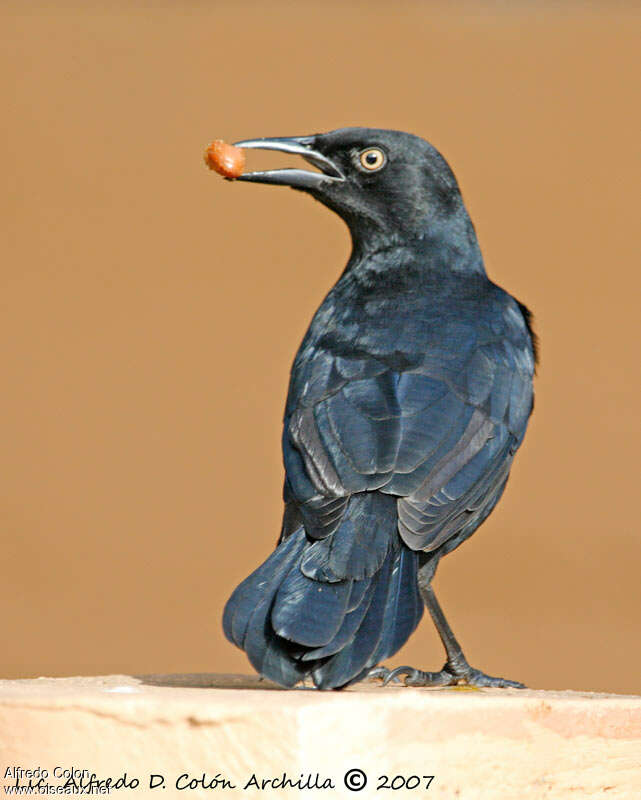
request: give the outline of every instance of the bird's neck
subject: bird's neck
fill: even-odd
[[[415,229],[382,229],[374,225],[363,225],[362,221],[353,226],[347,221],[352,241],[352,251],[345,272],[369,270],[374,266],[378,270],[388,265],[390,269],[400,269],[409,262],[418,265],[427,273],[436,274],[440,273],[481,276],[486,275],[482,256],[471,220],[466,216],[440,221],[432,220],[423,227]]]

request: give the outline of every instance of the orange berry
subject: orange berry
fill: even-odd
[[[230,178],[237,178],[243,173],[245,166],[245,155],[243,150],[221,140],[214,140],[207,148],[204,155],[204,160],[208,167],[225,177]]]

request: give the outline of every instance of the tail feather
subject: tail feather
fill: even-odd
[[[391,561],[388,557],[374,579],[376,584],[371,602],[362,622],[351,642],[339,652],[314,669],[312,673],[315,685],[322,689],[342,687],[348,683],[356,676],[362,673],[379,643],[382,633],[382,624],[387,596],[387,584],[391,570]]]
[[[244,648],[251,664],[258,672],[279,684],[288,687],[292,687],[305,678],[308,671],[293,655],[291,651],[291,645],[286,641],[275,635],[269,622],[269,613],[270,601],[263,600],[256,608],[249,623]]]
[[[369,608],[377,583],[367,579],[358,583],[366,588],[366,594],[360,594],[360,601],[357,606],[346,614],[340,628],[332,640],[322,647],[304,652],[300,657],[303,661],[318,660],[333,655],[348,645],[361,625],[365,615]]]
[[[418,553],[402,546],[394,563],[390,580],[384,618],[382,624],[382,634],[378,647],[367,666],[370,668],[398,651],[417,627],[422,617],[424,606],[417,586]]]
[[[359,581],[353,580],[347,609],[348,613],[353,611],[360,607],[361,607],[366,592],[370,591],[372,583],[370,579],[365,579]],[[366,604],[369,605],[369,599]]]
[[[319,688],[341,687],[363,679],[370,669],[399,650],[417,626],[423,614],[423,605],[419,592],[416,578],[418,565],[418,554],[401,545],[392,560],[387,559],[392,571],[386,576],[381,576],[380,584],[387,590],[379,595],[380,601],[372,604],[372,618],[364,622],[363,630],[369,622],[369,629],[379,631],[378,641],[369,636],[370,630],[365,631],[364,642],[358,636],[331,661],[329,670],[323,665],[315,670],[314,679]]]
[[[291,537],[280,545],[261,566],[236,588],[226,606],[223,618],[223,626],[226,637],[245,650],[252,666],[260,673],[284,686],[290,687],[302,680],[307,672],[292,655],[289,643],[274,634],[269,619],[274,598],[282,582],[293,565],[299,562],[306,543],[305,537],[300,535]]]
[[[346,580],[331,583],[314,581],[303,574],[299,564],[294,564],[278,590],[271,613],[272,626],[277,635],[307,647],[320,647],[331,641],[338,632],[347,611],[352,581]]]
[[[223,615],[223,629],[226,637],[239,648],[244,649],[245,638],[250,619],[259,601],[267,596],[271,599],[294,562],[300,557],[306,542],[302,537],[291,536],[276,549],[263,564],[259,567],[235,589],[225,607]]]
[[[373,492],[367,492],[352,497],[339,527],[332,535],[314,542],[305,554],[301,568],[304,574],[317,581],[335,581],[344,578],[351,578],[357,580],[372,576],[379,570],[387,552],[391,532],[396,526],[396,498]]]
[[[310,674],[319,689],[338,688],[359,679],[373,666],[394,653],[402,646],[420,621],[423,609],[417,583],[418,556],[400,540],[396,527],[395,498],[372,492],[352,496],[345,521],[333,536],[340,536],[333,547],[325,541],[310,541],[301,526],[284,540],[262,565],[235,590],[225,608],[223,626],[226,637],[245,651],[256,671],[284,686],[292,686]],[[387,537],[383,548],[382,529]]]

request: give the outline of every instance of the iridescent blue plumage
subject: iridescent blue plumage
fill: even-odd
[[[428,586],[440,557],[469,537],[495,506],[505,486],[515,452],[523,439],[533,404],[534,344],[527,310],[487,278],[474,232],[455,180],[445,161],[428,143],[404,133],[364,129],[347,129],[307,139],[343,176],[304,189],[345,218],[352,234],[353,252],[346,269],[317,312],[294,360],[284,421],[285,515],[279,546],[269,559],[235,591],[226,608],[224,626],[227,637],[246,650],[256,670],[284,685],[292,685],[308,674],[320,688],[339,687],[358,679],[404,644],[422,617],[424,598],[434,617]],[[371,176],[358,166],[358,154],[373,146],[385,152],[386,161],[380,173]],[[423,584],[419,593],[419,562]]]

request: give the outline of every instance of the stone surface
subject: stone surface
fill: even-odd
[[[417,689],[364,684],[341,692],[322,693],[308,688],[285,691],[255,677],[224,675],[176,675],[116,676],[0,681],[0,762],[2,791],[16,781],[15,768],[49,770],[42,783],[58,787],[67,781],[60,771],[88,770],[75,781],[86,786],[92,772],[100,780],[124,778],[128,788],[112,789],[111,796],[212,797],[345,797],[484,798],[641,798],[641,697],[523,690]],[[385,774],[389,778],[419,776],[417,789],[376,790]],[[363,791],[351,793],[343,783],[346,771],[362,769],[369,779]],[[277,783],[244,788],[254,775]],[[308,788],[278,786],[284,775]],[[164,788],[150,788],[150,775],[164,777]],[[227,779],[235,788],[215,785],[215,777]],[[17,782],[28,785],[29,775],[21,774]],[[331,781],[324,789],[311,787]]]

